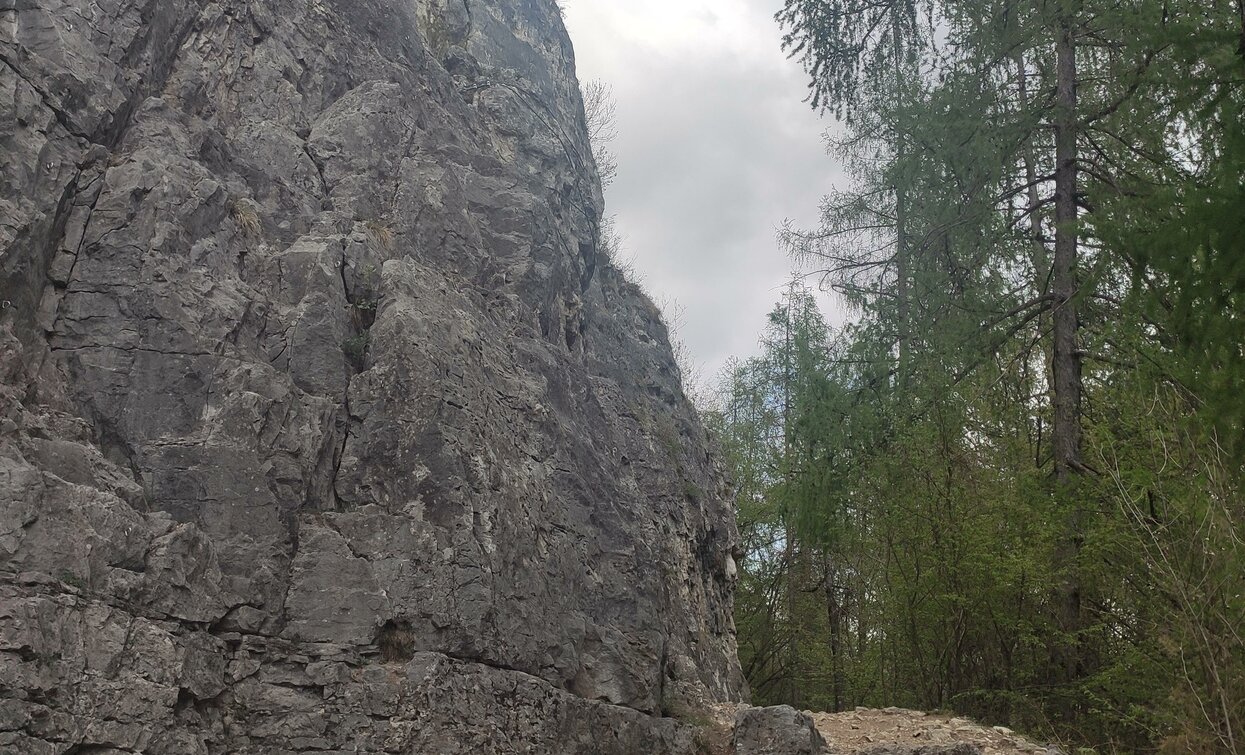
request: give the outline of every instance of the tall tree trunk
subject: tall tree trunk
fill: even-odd
[[[1238,0],[1238,14],[1240,18],[1240,40],[1238,50],[1238,54],[1245,60],[1245,0]]]
[[[1078,252],[1077,207],[1077,76],[1073,0],[1064,0],[1058,31],[1055,130],[1055,246],[1053,263],[1054,331],[1053,367],[1054,399],[1054,457],[1056,478],[1062,483],[1070,481],[1083,467],[1081,461],[1081,357],[1077,341],[1079,322],[1076,299],[1078,288],[1077,272]]]
[[[1077,77],[1074,0],[1062,0],[1056,47],[1055,171],[1055,246],[1052,270],[1053,318],[1054,331],[1052,365],[1054,393],[1054,413],[1053,444],[1055,480],[1061,494],[1073,498],[1072,485],[1084,468],[1081,459],[1082,428],[1081,423],[1082,362],[1078,344],[1077,296],[1078,292],[1077,163]],[[1083,523],[1079,504],[1072,500],[1064,543],[1057,556],[1066,572],[1060,595],[1063,629],[1068,639],[1061,659],[1067,679],[1079,678],[1083,670],[1080,634],[1083,628],[1081,585],[1075,564],[1083,537]]]
[[[829,641],[829,648],[831,656],[831,675],[833,712],[837,713],[843,710],[844,681],[843,654],[843,618],[846,600],[840,601],[838,594],[838,589],[831,577],[831,572],[828,555],[823,550],[822,559],[823,586],[825,593]]]

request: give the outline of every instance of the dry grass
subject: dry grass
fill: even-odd
[[[234,200],[231,205],[231,215],[243,235],[247,237],[260,237],[262,229],[262,224],[257,211],[249,202],[242,200]]]
[[[377,220],[370,220],[365,223],[368,233],[376,243],[386,250],[392,250],[395,240],[395,236],[393,230],[387,225]]]
[[[409,661],[413,657],[415,650],[415,636],[410,626],[405,622],[388,621],[379,631],[376,642],[384,661],[397,663]]]

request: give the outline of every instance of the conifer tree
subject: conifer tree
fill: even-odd
[[[739,626],[759,700],[779,702],[799,688],[805,705],[946,707],[1104,752],[1240,752],[1245,721],[1245,603],[1238,588],[1245,573],[1245,496],[1239,462],[1245,387],[1245,194],[1245,57],[1241,53],[1241,3],[1224,0],[1102,0],[886,2],[791,0],[781,14],[787,50],[801,56],[812,79],[813,104],[841,115],[848,129],[840,153],[855,181],[830,193],[821,228],[787,234],[793,250],[819,262],[856,316],[852,325],[825,338],[815,360],[799,361],[792,338],[777,339],[747,371],[755,406],[769,406],[769,467],[747,504],[767,513],[770,538],[757,538],[743,572],[765,575],[762,601],[744,591],[740,606],[765,620]],[[792,324],[788,301],[770,327]]]

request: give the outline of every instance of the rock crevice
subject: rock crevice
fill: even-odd
[[[0,314],[0,750],[200,753],[293,751],[690,753],[696,746],[693,726],[663,715],[746,695],[734,649],[729,561],[736,539],[727,491],[680,383],[664,327],[652,303],[597,255],[601,200],[568,40],[552,0],[217,0],[213,1],[49,0],[0,10],[0,282],[7,305]]]

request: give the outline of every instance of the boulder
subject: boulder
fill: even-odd
[[[826,751],[826,744],[809,716],[789,706],[780,706],[741,709],[736,716],[732,747],[733,755],[820,755]]]

